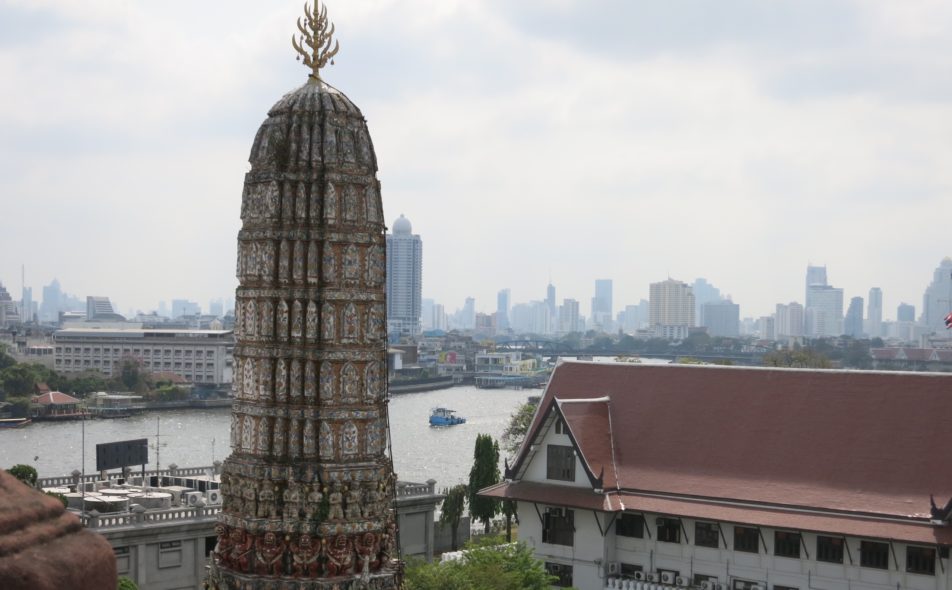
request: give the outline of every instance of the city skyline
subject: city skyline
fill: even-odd
[[[779,302],[802,301],[804,265],[825,264],[847,300],[879,286],[887,319],[902,301],[922,309],[922,295],[938,262],[949,253],[941,231],[918,231],[917,219],[938,225],[952,212],[947,137],[952,133],[950,6],[940,3],[778,2],[765,9],[739,0],[705,6],[689,3],[562,2],[354,1],[330,3],[349,48],[325,76],[361,104],[374,129],[388,222],[404,212],[427,242],[425,296],[455,310],[471,295],[480,311],[493,312],[498,289],[510,287],[513,302],[545,299],[549,275],[560,297],[578,300],[587,314],[594,278],[612,278],[615,308],[647,298],[649,284],[669,276],[687,281],[704,276],[741,306],[743,316],[768,316]],[[35,302],[54,277],[72,294],[109,296],[124,312],[183,297],[201,302],[233,296],[242,175],[247,169],[247,140],[274,99],[265,90],[299,84],[298,64],[288,57],[286,22],[297,17],[298,6],[237,2],[130,4],[93,0],[80,4],[8,2],[0,5],[0,72],[14,91],[0,98],[0,196],[5,204],[0,281],[19,299],[21,263]],[[251,32],[210,36],[208,30]]]

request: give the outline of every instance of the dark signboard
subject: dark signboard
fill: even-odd
[[[100,444],[96,444],[96,459],[97,471],[104,471],[129,466],[136,466],[148,464],[148,439],[139,439]]]

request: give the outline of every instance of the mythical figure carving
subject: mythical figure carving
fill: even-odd
[[[359,562],[358,566],[361,572],[365,575],[373,571],[377,571],[380,566],[380,560],[379,556],[380,548],[380,544],[376,534],[369,532],[365,532],[355,538],[354,544]]]
[[[277,518],[276,488],[271,480],[264,480],[261,485],[258,495],[257,517],[261,518]]]
[[[349,421],[345,423],[342,429],[341,438],[341,452],[345,455],[352,455],[357,454],[359,446],[358,439],[359,438],[357,426],[353,422]]]
[[[344,514],[342,506],[343,500],[343,495],[341,491],[341,487],[339,483],[335,482],[331,491],[328,497],[329,505],[328,520],[340,520],[344,519]]]
[[[254,538],[245,531],[237,528],[231,529],[230,554],[229,563],[231,567],[243,572],[250,572],[254,556],[253,554]]]
[[[304,313],[302,305],[299,300],[294,300],[291,311],[291,338],[294,340],[302,340],[304,333]]]
[[[279,282],[284,283],[289,282],[291,251],[291,246],[288,240],[282,240],[280,245],[278,271],[278,276]]]
[[[348,520],[358,520],[362,517],[361,502],[361,490],[355,482],[354,484],[350,485],[346,493],[346,506],[345,515]]]
[[[305,243],[301,241],[296,241],[294,245],[292,276],[295,283],[301,283],[304,281],[306,252],[305,251]]]
[[[326,343],[332,343],[336,342],[336,311],[334,306],[329,303],[325,303],[322,308],[322,329],[321,338]]]
[[[353,341],[358,339],[359,335],[359,319],[357,308],[353,303],[348,303],[345,307],[343,314],[342,329],[342,339],[346,341]]]
[[[294,575],[299,578],[306,577],[315,578],[319,575],[320,565],[319,559],[321,556],[321,545],[320,541],[307,534],[300,534],[295,542],[292,542],[291,547]]]
[[[256,555],[257,559],[256,572],[260,575],[281,575],[283,572],[282,556],[286,546],[283,538],[273,532],[269,531],[258,537],[256,541]]]
[[[290,370],[289,390],[291,400],[295,402],[299,402],[302,396],[302,361],[295,359],[291,361]]]
[[[324,496],[319,482],[315,482],[310,488],[308,495],[307,493],[306,510],[306,515],[309,520],[316,520],[319,514],[321,503],[323,502]]]
[[[305,332],[305,339],[311,342],[317,342],[320,336],[318,332],[319,317],[317,305],[314,301],[309,301],[306,311]]]
[[[326,565],[328,577],[344,576],[351,573],[353,565],[353,544],[350,538],[345,535],[338,535],[331,538],[326,547],[327,565]]]

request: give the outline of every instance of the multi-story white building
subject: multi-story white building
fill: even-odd
[[[650,284],[649,297],[649,324],[658,332],[657,326],[677,326],[690,327],[695,325],[695,300],[691,286],[683,282],[668,278],[664,281]]]
[[[579,303],[577,300],[568,298],[563,300],[563,304],[559,308],[559,327],[558,332],[564,334],[572,333],[581,331],[581,327],[579,313]]]
[[[57,372],[68,374],[97,371],[108,377],[121,368],[124,358],[135,358],[146,371],[173,373],[193,383],[223,384],[232,382],[232,352],[234,341],[232,330],[99,329],[69,328],[54,332],[54,367]]]
[[[805,323],[807,328],[806,332],[809,337],[837,337],[843,334],[843,289],[825,285],[813,285],[808,288],[809,302],[805,310]]]
[[[949,548],[952,544],[952,459],[946,451],[952,405],[952,374],[900,373],[567,362],[556,367],[523,444],[502,483],[479,492],[484,496],[517,501],[520,540],[529,544],[561,586],[589,590],[605,588],[739,590],[950,590],[952,582]]]
[[[782,304],[776,304],[775,324],[776,334],[778,339],[791,338],[799,338],[803,336],[804,332],[804,308],[800,303],[792,302],[786,305]]]
[[[393,233],[386,236],[386,252],[387,268],[386,281],[388,330],[392,340],[398,340],[402,336],[417,337],[421,331],[422,265],[422,241],[419,235],[412,234],[412,224],[402,215],[393,223]]]
[[[874,287],[869,290],[868,299],[866,331],[871,338],[874,338],[883,336],[882,323],[883,319],[882,315],[883,307],[882,291],[879,287]]]

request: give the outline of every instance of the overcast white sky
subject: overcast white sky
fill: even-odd
[[[452,310],[474,295],[479,310],[494,311],[496,290],[510,286],[514,302],[543,298],[550,274],[561,298],[577,298],[587,316],[595,278],[614,278],[615,308],[647,298],[648,284],[669,276],[689,282],[702,275],[740,304],[743,317],[770,314],[776,303],[802,299],[806,263],[826,264],[831,283],[845,289],[846,299],[880,285],[888,318],[901,300],[920,306],[922,293],[941,259],[952,252],[952,3],[942,0],[638,0],[333,0],[328,6],[342,49],[325,77],[363,109],[377,149],[387,220],[405,213],[424,240],[424,293]],[[37,300],[42,286],[56,276],[70,294],[109,296],[125,310],[155,308],[159,299],[232,297],[241,188],[251,142],[272,103],[307,78],[288,44],[301,1],[192,0],[0,0],[0,281],[18,298],[22,263]]]

